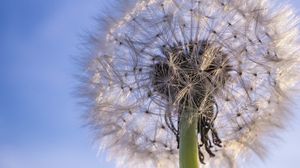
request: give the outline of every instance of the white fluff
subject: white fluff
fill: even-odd
[[[238,167],[241,161],[250,154],[254,153],[263,158],[266,154],[266,150],[277,129],[282,128],[288,120],[290,101],[296,93],[294,90],[299,80],[299,35],[297,27],[299,20],[291,8],[285,5],[274,5],[272,0],[142,0],[129,2],[134,5],[127,8],[128,1],[120,3],[120,8],[114,9],[114,16],[103,18],[101,31],[92,38],[91,56],[87,57],[86,71],[83,75],[83,86],[81,90],[89,107],[88,121],[94,130],[101,149],[109,152],[111,158],[118,161],[118,167],[139,168],[173,168],[178,167],[178,153],[176,138],[166,125],[164,118],[166,113],[172,116],[176,123],[178,104],[164,99],[162,95],[153,91],[149,97],[149,91],[153,90],[151,78],[153,60],[157,58],[164,59],[159,49],[164,45],[178,45],[192,41],[207,41],[227,55],[233,70],[229,72],[230,77],[214,96],[220,111],[215,122],[215,126],[223,143],[223,147],[216,152],[216,157],[210,158],[206,156],[206,167]],[[195,66],[204,69],[209,65],[209,56],[205,62],[199,65],[195,62]],[[183,91],[176,95],[176,99],[181,99],[188,91]],[[223,79],[222,70],[213,77]],[[169,62],[170,67],[176,68],[175,63]]]

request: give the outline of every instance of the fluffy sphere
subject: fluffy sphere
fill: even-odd
[[[299,36],[297,26],[299,19],[287,5],[275,5],[268,0],[142,0],[121,2],[119,6],[110,17],[103,17],[101,31],[93,36],[90,56],[86,58],[85,72],[82,76],[83,86],[81,90],[88,103],[89,111],[87,118],[99,141],[101,149],[108,151],[112,159],[118,160],[119,167],[158,167],[171,168],[178,167],[178,139],[180,135],[178,128],[182,106],[188,106],[196,109],[195,117],[199,117],[199,141],[200,161],[206,163],[207,167],[236,167],[249,154],[254,153],[261,157],[266,156],[266,148],[270,143],[270,139],[277,129],[283,127],[289,113],[290,101],[299,78]]]

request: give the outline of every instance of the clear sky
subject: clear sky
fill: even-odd
[[[114,163],[105,161],[105,153],[97,158],[97,148],[91,144],[91,136],[86,128],[82,127],[82,121],[80,117],[83,112],[81,107],[76,104],[76,99],[72,94],[76,81],[72,75],[79,69],[71,58],[80,54],[79,46],[82,41],[81,37],[86,31],[94,29],[95,22],[94,18],[101,10],[103,0],[25,0],[0,0],[0,7],[0,168],[114,168]],[[248,167],[266,168],[299,167],[300,116],[299,105],[294,108],[295,115],[286,132],[282,134],[281,139],[270,150],[272,154],[267,158],[265,162],[252,164]],[[289,0],[295,8],[300,8],[300,2],[296,0]]]

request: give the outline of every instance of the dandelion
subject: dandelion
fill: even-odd
[[[100,141],[100,149],[108,151],[111,158],[116,159],[119,167],[157,167],[170,168],[179,167],[183,168],[208,167],[238,167],[243,160],[253,153],[262,158],[266,157],[266,149],[270,144],[271,137],[283,126],[289,113],[291,98],[299,78],[299,47],[297,26],[299,19],[287,5],[279,5],[273,4],[267,0],[140,0],[120,3],[123,11],[103,19],[103,23],[106,27],[92,38],[93,47],[87,61],[82,90],[90,108],[87,118],[96,135],[96,139]]]

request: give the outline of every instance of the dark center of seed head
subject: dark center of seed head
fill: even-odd
[[[216,106],[217,106],[213,95],[224,86],[228,76],[228,72],[231,67],[228,60],[227,55],[223,53],[219,47],[215,47],[206,41],[198,41],[196,42],[191,42],[184,44],[179,44],[171,46],[162,46],[160,50],[164,61],[155,62],[153,68],[151,75],[153,91],[165,98],[179,104],[179,106],[191,106],[198,109],[204,105],[206,110],[199,112],[198,125],[198,133],[200,137],[201,144],[199,144],[199,158],[200,162],[204,163],[204,156],[201,150],[203,147],[210,156],[214,156],[214,155],[211,149],[213,144],[221,148],[221,141],[214,127],[214,120],[216,119],[218,112]],[[175,135],[177,140],[178,146],[179,148],[179,127],[181,109],[179,110],[178,123],[174,124],[171,118],[167,117],[165,121],[167,125]],[[179,96],[181,99],[177,100]]]
[[[220,48],[215,47],[205,41],[198,42],[190,42],[183,45],[180,44],[167,47],[168,46],[161,47],[161,53],[164,61],[154,63],[152,74],[152,85],[154,90],[163,96],[170,98],[174,101],[178,95],[184,89],[188,89],[186,96],[182,96],[183,99],[189,97],[189,99],[193,101],[196,107],[201,104],[202,101],[207,94],[212,94],[218,91],[225,83],[230,68],[226,54],[223,53]]]

